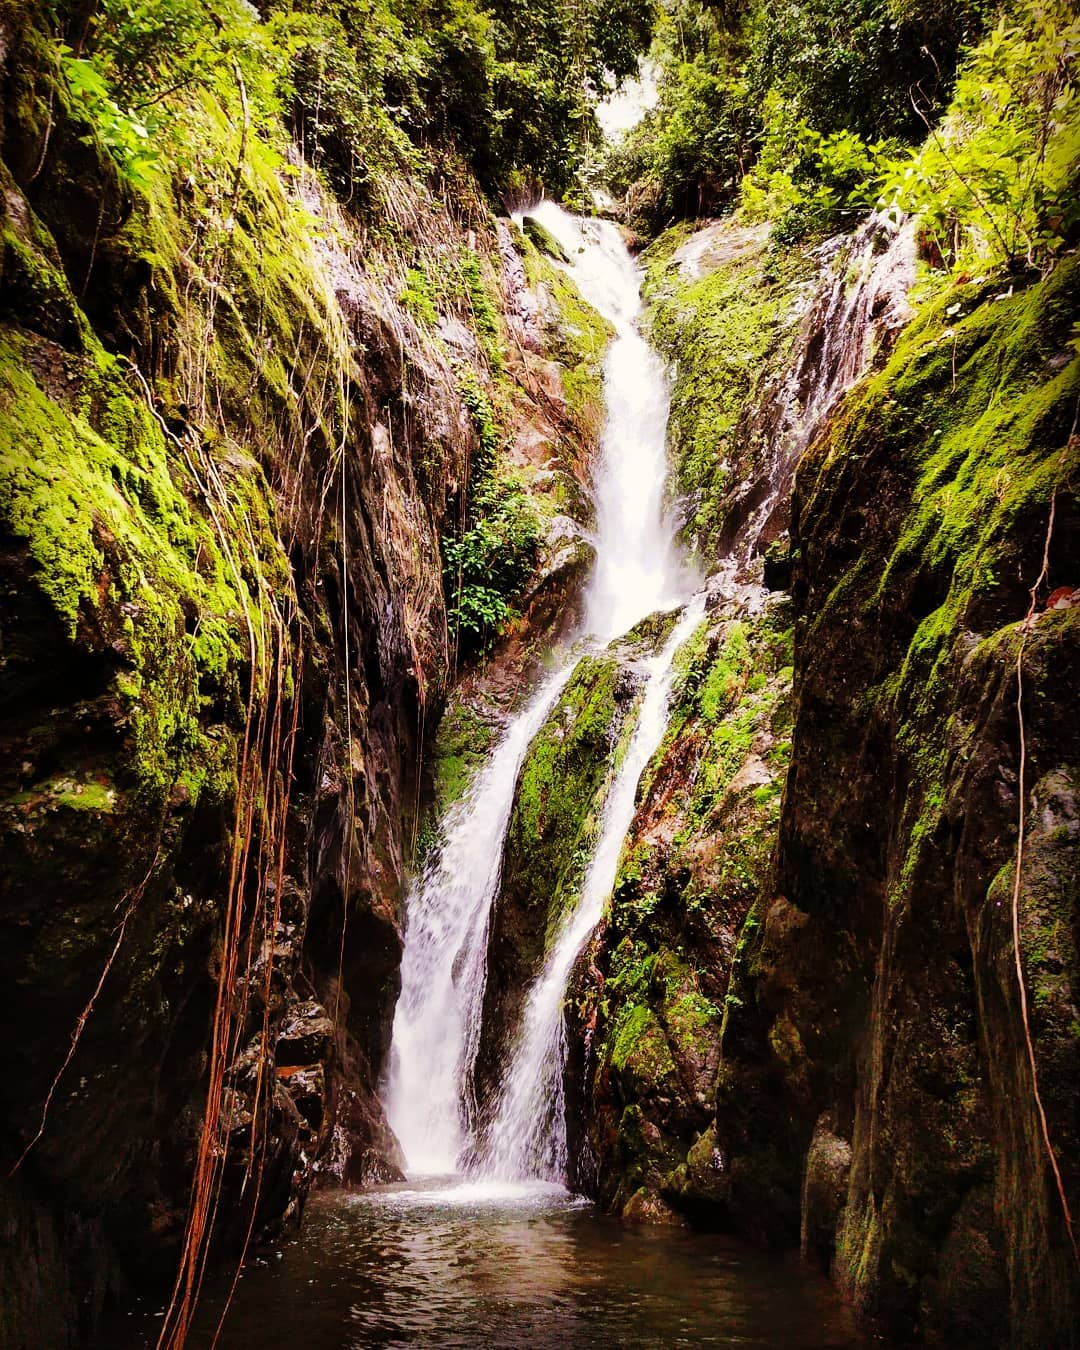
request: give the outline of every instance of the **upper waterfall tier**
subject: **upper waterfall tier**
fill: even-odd
[[[641,274],[614,222],[570,216],[553,202],[544,201],[531,214],[557,238],[572,260],[571,273],[581,293],[616,329],[605,360],[606,421],[594,485],[597,528],[596,563],[588,591],[585,630],[603,643],[620,636],[649,614],[682,603],[694,587],[674,541],[675,527],[666,508],[667,460],[666,443],[669,402],[668,380],[661,360],[644,340],[637,325],[641,312]]]

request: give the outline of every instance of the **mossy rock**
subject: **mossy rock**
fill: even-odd
[[[776,470],[769,456],[776,454],[780,411],[770,401],[793,350],[802,314],[801,285],[812,273],[811,261],[794,250],[779,265],[767,250],[765,235],[733,224],[708,227],[718,239],[699,266],[684,267],[683,252],[689,245],[687,228],[677,225],[653,242],[644,256],[647,267],[645,291],[650,336],[674,369],[669,428],[674,490],[680,504],[682,539],[707,568],[728,555],[749,514],[773,486],[764,484],[764,476]]]
[[[999,277],[939,286],[924,301],[883,367],[850,393],[798,470],[793,519],[797,700],[775,878],[731,985],[716,1121],[733,1176],[730,1213],[749,1232],[795,1233],[805,1157],[818,1114],[829,1109],[853,1151],[849,1200],[836,1232],[836,1276],[856,1304],[902,1337],[915,1325],[946,1339],[958,1328],[975,1326],[987,1342],[1057,1344],[1077,1320],[1076,1285],[1060,1226],[1060,1203],[1048,1182],[1018,1003],[1010,917],[1019,813],[1016,667],[1022,666],[1029,843],[1018,901],[1033,1043],[1052,1136],[1074,1149],[1080,1027],[1066,1010],[1077,988],[1075,888],[1060,883],[1076,869],[1049,843],[1080,758],[1071,692],[1080,677],[1080,614],[1045,609],[1047,594],[1080,576],[1080,445],[1073,434],[1080,373],[1075,337],[1080,267],[1068,257],[1046,278],[1009,286]],[[992,1179],[994,1220],[984,1245],[1003,1262],[987,1274],[994,1295],[978,1308],[957,1266],[974,1241],[961,1211],[975,1179]]]
[[[522,228],[526,236],[541,252],[563,264],[570,265],[571,259],[563,246],[551,231],[533,216],[525,215],[522,221]]]
[[[643,775],[638,805],[595,964],[604,982],[584,993],[584,1025],[597,1009],[591,1039],[592,1066],[584,1090],[590,1145],[598,1160],[600,1199],[618,1207],[640,1182],[625,1175],[612,1142],[624,1112],[632,1107],[649,1126],[651,1184],[698,1219],[719,1205],[706,1186],[675,1178],[710,1121],[729,976],[738,933],[765,876],[775,844],[789,744],[792,638],[790,604],[774,599],[753,617],[722,609],[705,619],[676,654],[669,723],[659,750]],[[662,640],[654,620],[640,636]]]
[[[563,692],[530,747],[520,771],[504,847],[502,874],[491,927],[480,1073],[496,1078],[502,1045],[513,1030],[526,991],[576,901],[596,841],[606,795],[632,727],[639,684],[613,654],[582,656]]]
[[[477,708],[463,702],[454,704],[440,720],[433,751],[434,800],[431,809],[437,819],[441,819],[452,806],[464,796],[475,774],[483,765],[498,734],[498,729],[493,714],[485,718]]]

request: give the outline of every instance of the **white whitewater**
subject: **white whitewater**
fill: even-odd
[[[384,1101],[389,1119],[413,1175],[440,1175],[454,1172],[468,1140],[475,1107],[468,1096],[478,1044],[485,986],[488,919],[499,879],[503,841],[509,821],[518,773],[529,745],[547,717],[573,670],[567,665],[543,683],[528,705],[514,720],[466,795],[442,820],[444,846],[412,888],[406,902],[407,927],[401,970],[402,985],[392,1029],[391,1069]]]
[[[490,910],[499,885],[502,850],[521,764],[531,743],[573,672],[577,653],[548,678],[512,722],[466,795],[442,820],[443,849],[413,886],[407,899],[401,992],[395,1013],[385,1106],[412,1175],[438,1175],[456,1172],[474,1140],[477,1112],[471,1094],[486,983],[486,955]],[[668,388],[663,366],[636,330],[641,306],[639,273],[614,223],[574,219],[547,201],[531,212],[557,237],[573,261],[569,270],[582,293],[616,330],[604,363],[607,416],[595,482],[596,558],[581,637],[599,646],[623,634],[649,614],[683,604],[692,586],[673,541],[674,529],[665,507]],[[697,606],[682,617],[660,655],[645,663],[646,682],[637,726],[605,810],[600,842],[581,898],[527,1003],[529,1010],[503,1086],[493,1141],[504,1137],[502,1121],[525,1113],[518,1066],[538,1062],[552,1110],[542,1112],[548,1131],[513,1156],[502,1146],[482,1169],[501,1176],[564,1180],[565,1138],[562,1099],[562,994],[574,959],[598,920],[613,883],[621,844],[631,821],[638,778],[663,735],[673,650],[699,616]]]
[[[627,752],[605,803],[599,838],[576,908],[569,915],[528,998],[519,1035],[506,1071],[485,1156],[485,1168],[496,1177],[536,1176],[551,1181],[565,1180],[568,1164],[563,1080],[567,1050],[563,1012],[563,999],[572,968],[599,921],[614,886],[621,850],[634,815],[637,788],[644,769],[658,748],[666,727],[675,653],[704,616],[704,598],[699,595],[687,605],[660,652],[644,663],[646,681],[637,722]]]
[[[596,562],[587,599],[585,630],[603,644],[620,636],[649,614],[682,603],[692,587],[674,543],[674,525],[664,505],[667,471],[666,438],[670,390],[663,363],[642,337],[636,325],[641,312],[640,272],[613,222],[572,217],[547,200],[529,213],[554,234],[575,263],[571,273],[581,293],[616,329],[605,358],[604,381],[607,416],[595,480]]]

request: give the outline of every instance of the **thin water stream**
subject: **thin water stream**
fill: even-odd
[[[529,996],[520,1033],[504,1075],[498,1106],[483,1158],[484,1170],[493,1176],[511,1179],[531,1176],[561,1183],[568,1173],[563,1077],[567,1058],[562,1002],[574,963],[600,919],[615,882],[621,848],[633,818],[636,789],[644,769],[660,744],[666,725],[674,655],[700,621],[704,611],[703,597],[695,597],[686,607],[660,652],[645,662],[645,684],[636,725],[624,759],[607,800],[597,846],[585,878],[579,903],[569,916]]]

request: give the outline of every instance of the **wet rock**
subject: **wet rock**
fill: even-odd
[[[562,245],[549,229],[533,216],[525,215],[522,221],[522,227],[526,235],[539,250],[561,263],[569,265],[571,260]]]
[[[802,1217],[800,1247],[803,1257],[815,1260],[827,1271],[831,1266],[842,1210],[846,1200],[852,1155],[850,1143],[836,1135],[831,1128],[831,1117],[824,1115],[817,1122],[807,1156],[802,1198]]]
[[[620,661],[613,655],[583,657],[570,681],[529,750],[521,770],[504,849],[501,881],[491,920],[481,1054],[477,1069],[481,1087],[478,1098],[489,1098],[496,1084],[504,1050],[515,1030],[525,992],[540,967],[549,940],[567,906],[576,898],[610,779],[610,757],[626,732],[637,682],[624,680]]]
[[[691,1216],[694,1221],[712,1227],[720,1224],[725,1216],[730,1180],[725,1158],[719,1147],[714,1127],[710,1126],[698,1138],[687,1153],[686,1160],[665,1179],[664,1191],[681,1211]]]
[[[326,1105],[326,1090],[325,1071],[321,1064],[289,1067],[278,1065],[277,1076],[300,1115],[317,1135],[323,1124]]]
[[[734,969],[718,1079],[716,1130],[733,1176],[727,1211],[740,1229],[778,1243],[802,1238],[859,1311],[897,1339],[1035,1346],[1070,1343],[1080,1316],[1075,1269],[1034,1100],[1011,928],[1015,898],[1033,1051],[1067,1201],[1076,1212],[1078,1053],[1075,768],[1080,756],[1069,692],[1080,677],[1079,631],[1071,608],[1021,627],[1047,544],[1047,505],[1033,466],[1078,455],[1069,435],[1080,378],[1080,360],[1049,377],[1042,355],[1057,350],[1080,280],[1072,265],[1020,293],[950,316],[948,294],[900,335],[891,361],[845,399],[799,467],[792,517],[797,701],[776,861],[766,922],[743,932],[744,958]],[[1048,592],[1075,575],[1078,507],[1070,493],[1050,541]],[[977,461],[984,486],[965,499],[957,534],[945,534],[930,501],[946,502]],[[1021,637],[1026,762],[1021,802],[1016,672]],[[990,487],[994,473],[1008,474],[1015,492],[1006,508]],[[1027,833],[1017,893],[1016,840],[1021,804]],[[993,426],[984,421],[993,386]]]
[[[328,1057],[332,1048],[334,1036],[334,1025],[320,1004],[310,1000],[297,1004],[286,1016],[279,1031],[275,1052],[275,1062],[279,1068],[313,1064]]]
[[[595,1170],[580,1178],[604,1204],[619,1212],[644,1181],[697,1222],[715,1226],[725,1217],[731,1179],[711,1126],[728,980],[739,932],[769,860],[786,756],[776,745],[786,726],[790,674],[789,619],[783,604],[771,600],[754,619],[731,618],[726,600],[719,596],[716,608],[678,656],[668,732],[656,759],[646,770],[607,922],[580,966],[570,1013],[572,1090],[583,1122],[577,1148]],[[662,641],[667,627],[659,615],[634,631],[637,641]]]
[[[792,562],[790,554],[790,543],[786,540],[777,539],[770,544],[763,555],[763,583],[769,591],[785,591],[790,589],[792,573]]]
[[[690,234],[663,264],[650,268],[645,291],[653,340],[675,366],[669,435],[683,539],[708,571],[729,565],[750,576],[758,558],[787,528],[791,484],[797,464],[847,390],[883,356],[910,314],[905,295],[915,276],[914,233],[910,226],[899,229],[874,217],[854,232],[791,255],[781,275],[769,263],[766,226],[747,227],[720,220]],[[776,555],[766,561],[769,589],[788,589],[791,577]]]
[[[645,1186],[634,1193],[624,1207],[621,1216],[627,1223],[674,1226],[683,1226],[685,1221],[660,1195]]]

